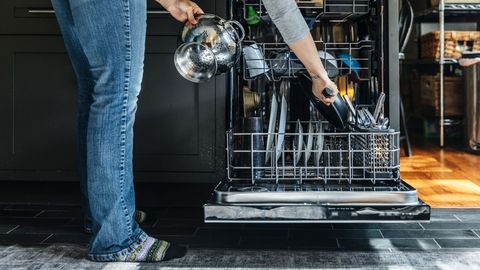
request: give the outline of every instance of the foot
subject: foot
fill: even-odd
[[[184,257],[187,251],[185,247],[175,245],[163,240],[161,240],[148,236],[147,239],[134,250],[123,258],[120,258],[119,261],[132,262],[155,262],[172,260],[172,259]]]
[[[144,223],[147,218],[147,214],[143,211],[139,210],[135,210],[134,214],[134,218],[138,224],[140,224]],[[84,232],[88,234],[92,234],[92,230],[90,226],[85,226],[84,228]]]
[[[134,213],[134,217],[138,224],[143,224],[141,223],[145,222],[146,218],[147,218],[147,214],[143,211],[139,210],[136,210]]]

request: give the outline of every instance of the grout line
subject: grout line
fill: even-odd
[[[418,223],[423,230],[426,230],[424,226],[420,223]]]
[[[47,211],[45,210],[47,209],[44,209],[35,215],[33,216],[36,217],[37,217]]]
[[[15,227],[6,232],[6,234],[9,234],[10,233],[19,227],[20,227],[20,225],[16,225]]]
[[[157,217],[155,221],[151,226],[152,228],[157,227],[155,226],[159,223],[159,219],[161,219]]]
[[[471,231],[479,238],[480,238],[479,234],[474,230],[472,228]]]
[[[198,232],[200,228],[200,227],[197,226],[194,231],[193,234],[193,236],[198,236]]]
[[[336,240],[337,248],[341,249],[340,243],[338,238],[336,238]]]
[[[436,239],[432,238],[433,240],[437,245],[441,250],[442,248],[439,244]]]
[[[237,247],[240,247],[241,245],[243,236],[241,235],[240,235],[238,240],[236,244]]]
[[[51,234],[41,241],[40,244],[42,244],[47,240],[51,238],[54,234],[53,233]]]
[[[458,221],[463,222],[456,214],[453,214],[453,215]]]
[[[380,228],[379,231],[382,237],[382,239],[386,239],[385,238]]]

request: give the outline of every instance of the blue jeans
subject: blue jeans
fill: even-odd
[[[87,227],[91,226],[93,234],[89,247],[88,259],[99,261],[114,261],[120,259],[138,246],[147,236],[139,227],[133,217],[135,209],[135,201],[132,166],[133,128],[137,106],[137,98],[141,88],[146,34],[146,0],[52,0],[55,11],[78,82],[79,89],[78,138],[79,169]]]

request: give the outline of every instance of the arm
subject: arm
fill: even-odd
[[[328,105],[334,102],[336,94],[338,91],[337,86],[329,79],[326,71],[322,64],[316,47],[307,25],[299,9],[294,0],[263,0],[263,3],[273,21],[279,30],[282,36],[291,49],[302,63],[312,77],[312,92],[323,102]],[[328,98],[323,96],[322,91],[327,87],[335,91],[335,96]]]
[[[156,0],[159,4],[163,6],[173,17],[179,21],[183,22],[187,20],[192,24],[196,24],[197,22],[194,16],[196,14],[200,14],[204,13],[202,9],[195,3],[189,0]]]

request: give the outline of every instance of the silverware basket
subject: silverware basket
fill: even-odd
[[[252,183],[300,183],[308,181],[319,181],[325,184],[329,181],[337,181],[347,184],[357,183],[362,181],[372,183],[399,180],[400,147],[399,132],[360,132],[332,133],[324,132],[302,133],[241,133],[230,130],[227,134],[227,172],[229,181],[248,181]],[[303,147],[297,147],[300,136],[303,136]],[[271,145],[267,143],[269,135],[273,139]],[[261,141],[261,144],[244,143],[245,142]],[[303,122],[304,130],[307,130],[308,123]],[[306,146],[311,139],[313,147]],[[262,148],[255,149],[255,145],[262,145]]]

